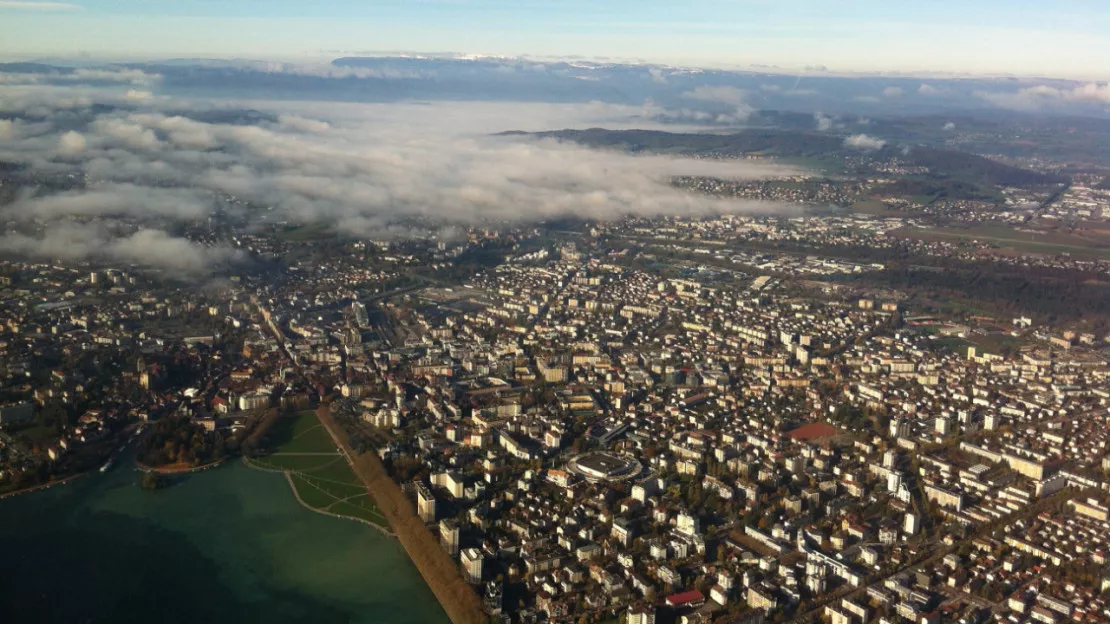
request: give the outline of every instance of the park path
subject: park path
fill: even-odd
[[[332,517],[353,520],[377,529],[389,537],[396,537],[392,532],[376,524],[362,518],[335,513],[327,510],[313,507],[307,504],[302,498],[293,480],[291,471],[284,471],[284,474],[293,492],[296,499],[303,507],[320,514]],[[325,491],[310,483],[309,484],[321,491],[326,493]]]
[[[279,473],[284,475],[298,503],[308,510],[324,515],[336,518],[353,520],[374,528],[389,537],[396,538],[395,534],[388,529],[365,519],[332,512],[314,507],[306,503],[301,496],[293,479],[294,471],[266,467],[250,461],[244,455],[243,463],[250,468],[264,472]],[[326,493],[326,491],[305,479],[305,483]],[[337,499],[332,504],[346,501],[352,496],[341,500]]]
[[[339,457],[339,452],[276,452],[269,454],[275,456],[332,456]]]

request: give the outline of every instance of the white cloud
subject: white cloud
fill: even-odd
[[[165,229],[167,222],[192,222],[213,214],[219,197],[230,194],[241,200],[220,209],[238,211],[254,223],[326,221],[338,229],[362,236],[395,235],[412,230],[412,220],[434,224],[465,224],[536,220],[569,215],[610,218],[626,215],[691,215],[781,210],[779,205],[692,195],[668,185],[674,175],[703,175],[733,179],[753,179],[796,174],[797,168],[745,161],[708,161],[592,150],[574,144],[520,137],[494,137],[488,133],[518,129],[531,131],[572,127],[661,128],[636,107],[602,104],[435,103],[422,105],[243,102],[238,105],[279,114],[280,122],[249,126],[202,122],[186,117],[191,109],[185,103],[154,100],[137,113],[119,109],[96,113],[94,120],[58,137],[48,122],[37,136],[18,139],[4,154],[40,170],[85,175],[96,183],[88,189],[24,199],[4,215],[25,222],[92,220]],[[47,112],[54,103],[40,98],[31,103]],[[702,123],[716,121],[714,114],[700,113]]]
[[[857,134],[845,138],[844,145],[849,148],[865,151],[877,150],[883,148],[886,143],[884,140],[879,139],[863,134]]]
[[[80,68],[75,70],[70,74],[60,74],[63,78],[78,82],[109,82],[128,83],[136,85],[150,84],[161,80],[163,76],[156,74],[150,74],[139,69],[96,69]]]
[[[939,95],[945,92],[945,90],[936,87],[928,84],[921,84],[918,90],[918,94],[925,96],[932,96]]]
[[[0,120],[0,141],[12,141],[15,137],[15,128],[13,120]]]
[[[950,131],[955,130],[956,126],[957,125],[953,122],[949,121],[944,124],[943,129],[946,131]]]
[[[126,92],[125,97],[127,99],[136,102],[147,102],[153,99],[153,92],[131,89]]]
[[[1065,94],[1065,97],[1078,101],[1084,101],[1110,103],[1110,83],[1099,84],[1097,83],[1088,83]]]
[[[123,147],[141,150],[157,150],[164,146],[153,131],[138,124],[122,119],[101,119],[91,124],[91,129],[94,133],[107,138]]]
[[[150,74],[138,69],[94,69],[81,68],[70,71],[53,70],[48,72],[30,73],[12,73],[0,72],[0,85],[78,84],[85,83],[113,83],[137,85],[150,85],[161,80],[163,76],[156,74]],[[138,91],[132,92],[128,91],[128,96],[132,97],[143,92]]]
[[[976,91],[975,96],[999,107],[1020,110],[1038,110],[1066,104],[1110,104],[1110,84],[1091,82],[1069,89],[1063,89],[1045,85],[1038,85],[1021,89],[1015,92],[992,92]]]
[[[747,92],[731,86],[708,86],[704,85],[683,93],[683,97],[689,99],[724,104],[732,107],[734,112],[732,116],[737,120],[745,119],[757,110],[746,102]]]
[[[58,148],[58,153],[63,156],[73,156],[79,154],[85,150],[87,145],[87,141],[83,135],[75,131],[69,131],[59,137]]]
[[[902,88],[892,86],[884,89],[883,92],[884,97],[890,98],[894,98],[902,96],[904,92]]]
[[[313,133],[323,133],[328,131],[331,127],[328,122],[291,115],[280,115],[278,119],[280,124],[285,127],[297,131]]]
[[[89,261],[118,262],[171,271],[176,273],[195,274],[208,272],[214,265],[242,260],[242,254],[227,247],[211,247],[173,236],[162,230],[142,229],[129,234],[113,232],[106,228],[91,224],[61,223],[47,227],[40,235],[8,234],[0,237],[0,251],[56,261]]]
[[[84,217],[127,216],[143,219],[164,217],[174,219],[197,219],[205,217],[212,212],[212,202],[203,198],[200,192],[188,189],[146,187],[132,184],[107,184],[89,189],[70,191],[21,200],[5,208],[3,213],[10,218],[51,220],[67,217]]]
[[[833,119],[821,112],[818,112],[814,114],[817,130],[824,132],[833,129],[834,125]]]
[[[217,60],[205,61],[196,61],[196,65],[248,70],[266,73],[344,79],[348,78],[398,80],[425,79],[434,78],[438,75],[436,71],[414,69],[407,67],[357,67],[339,66],[328,63],[286,63],[274,61],[227,60]],[[513,66],[502,66],[504,71],[514,71]],[[542,65],[534,69],[543,70]]]

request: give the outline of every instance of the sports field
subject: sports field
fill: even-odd
[[[308,411],[278,420],[267,435],[265,452],[249,460],[254,466],[264,469],[281,471],[288,474],[298,497],[303,504],[323,512],[365,520],[387,529],[387,522],[377,509],[366,488],[352,471],[330,436],[320,423],[314,412]]]

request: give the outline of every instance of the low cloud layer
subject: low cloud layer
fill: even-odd
[[[730,121],[739,122],[747,119],[756,109],[747,102],[747,92],[731,86],[700,86],[692,90],[684,93],[683,97],[688,99],[725,105],[732,110],[723,117],[728,117]]]
[[[1110,83],[1087,83],[1073,88],[1059,88],[1046,85],[1038,85],[1021,89],[1015,92],[975,92],[977,97],[999,107],[1017,110],[1043,110],[1067,104],[1089,104],[1110,106]]]
[[[50,226],[37,236],[14,233],[0,236],[0,250],[41,260],[86,261],[90,260],[141,266],[169,271],[178,274],[196,274],[205,272],[215,265],[240,260],[240,253],[227,247],[209,247],[155,229],[142,229],[129,234],[120,234],[94,224],[61,223]]]
[[[704,175],[738,180],[797,174],[791,167],[745,161],[712,161],[620,154],[549,140],[491,134],[508,130],[536,131],[572,127],[652,127],[651,116],[669,111],[611,104],[515,104],[499,103],[366,104],[247,102],[224,103],[186,102],[64,87],[37,86],[16,88],[16,98],[3,98],[0,108],[33,121],[9,121],[0,127],[0,161],[19,162],[36,172],[88,181],[82,189],[20,197],[0,210],[0,218],[24,233],[0,237],[0,250],[45,258],[82,258],[134,263],[170,270],[194,271],[232,259],[232,254],[168,234],[176,224],[195,225],[222,211],[259,228],[269,224],[325,222],[342,232],[372,238],[415,232],[414,223],[430,227],[539,220],[567,216],[606,219],[627,215],[694,215],[778,210],[777,205],[703,197],[673,189],[667,182],[675,175]],[[699,94],[728,106],[734,116],[746,110],[742,94],[719,90]],[[245,122],[210,123],[196,120],[229,117],[247,109],[263,110]]]

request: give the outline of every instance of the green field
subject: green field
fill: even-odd
[[[377,509],[366,488],[353,472],[342,455],[338,451],[331,437],[312,411],[280,419],[266,436],[267,452],[249,460],[256,467],[288,473],[300,499],[310,507],[333,514],[365,520],[383,527],[388,527],[386,520]]]
[[[951,228],[907,229],[897,231],[911,238],[928,239],[938,238],[975,240],[992,243],[1003,249],[1010,249],[1020,252],[1043,253],[1067,253],[1079,256],[1110,258],[1110,249],[1103,244],[1064,234],[1050,233],[1034,234],[996,226],[975,226],[967,228],[955,229]]]
[[[288,242],[306,242],[318,240],[334,236],[330,225],[326,223],[318,222],[293,227],[277,232],[277,237]]]
[[[298,472],[305,472],[314,471],[342,460],[336,455],[291,455],[274,454],[254,458],[252,461],[262,467],[276,470]]]

